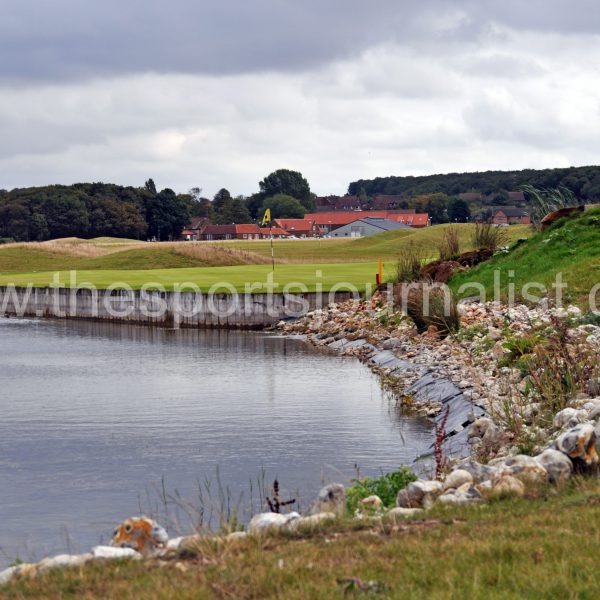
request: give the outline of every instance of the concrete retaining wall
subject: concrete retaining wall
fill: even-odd
[[[144,324],[169,327],[260,329],[278,322],[283,319],[296,318],[308,312],[324,306],[331,302],[341,302],[352,297],[350,292],[279,294],[208,294],[204,293],[53,288],[16,288],[10,287],[0,287],[0,315],[81,319]]]

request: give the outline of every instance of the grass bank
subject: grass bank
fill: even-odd
[[[38,579],[14,583],[2,590],[4,599],[38,598],[47,600],[85,598],[119,599],[124,598],[164,599],[243,598],[283,598],[288,599],[370,597],[401,599],[496,598],[522,598],[591,599],[597,597],[600,581],[597,558],[600,547],[600,483],[596,480],[574,482],[567,491],[541,490],[528,499],[499,501],[483,507],[433,509],[424,520],[409,521],[398,526],[338,523],[311,534],[292,534],[220,544],[205,542],[187,556],[160,564],[156,562],[123,562],[89,565],[82,568],[53,572]],[[362,594],[359,588],[371,580],[376,582],[371,593]]]
[[[499,255],[471,270],[457,275],[450,281],[450,287],[461,297],[476,295],[475,289],[471,286],[458,293],[461,287],[469,283],[477,283],[483,286],[488,299],[493,299],[495,277],[499,277],[500,284],[498,288],[500,299],[507,300],[509,293],[509,284],[514,284],[516,300],[527,299],[524,294],[524,286],[529,283],[539,283],[551,292],[557,276],[561,272],[563,281],[567,284],[564,294],[564,301],[586,306],[589,292],[600,280],[600,209],[595,209],[577,218],[560,220],[546,231],[538,233],[504,255]],[[528,293],[542,297],[545,295],[535,288],[531,288]]]

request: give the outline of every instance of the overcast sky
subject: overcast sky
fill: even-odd
[[[317,194],[344,193],[349,182],[359,178],[477,170],[597,164],[600,135],[600,3],[595,0],[220,0],[0,0],[0,188],[96,180],[138,186],[151,176],[159,188],[170,187],[180,192],[199,185],[209,197],[224,186],[234,194],[250,194],[258,189],[258,181],[278,167],[302,171]]]

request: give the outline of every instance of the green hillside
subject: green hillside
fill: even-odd
[[[567,285],[564,294],[565,301],[586,304],[590,290],[600,281],[600,209],[594,209],[577,218],[560,220],[545,232],[538,233],[525,242],[520,244],[505,255],[499,255],[470,271],[459,274],[451,280],[450,287],[461,297],[477,295],[474,288],[460,290],[466,283],[478,283],[483,285],[488,299],[492,299],[494,292],[494,277],[499,278],[501,299],[507,299],[509,292],[509,283],[514,282],[516,299],[526,299],[523,286],[535,282],[543,285],[550,291],[558,275],[562,273],[562,279]],[[538,290],[531,288],[528,293],[543,296]]]

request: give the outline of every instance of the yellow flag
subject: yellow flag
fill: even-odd
[[[270,209],[266,209],[261,225],[261,226],[265,226],[266,224],[271,222],[271,214]]]

